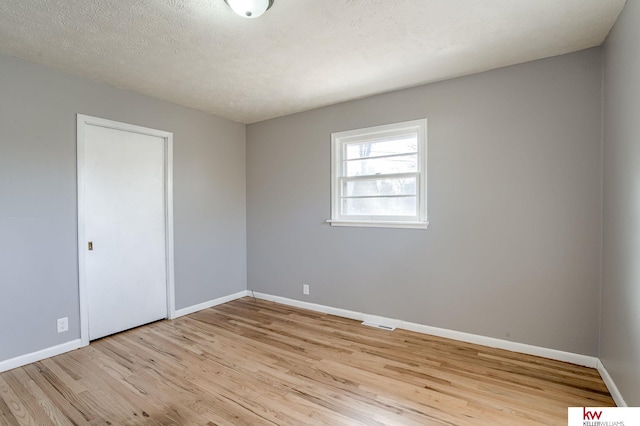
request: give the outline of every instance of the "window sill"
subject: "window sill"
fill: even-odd
[[[422,229],[426,230],[430,222],[419,222],[397,221],[365,221],[357,220],[359,221],[339,220],[327,220],[326,222],[332,226],[365,227],[388,228]]]

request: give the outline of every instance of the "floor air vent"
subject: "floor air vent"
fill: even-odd
[[[362,322],[362,325],[381,329],[391,331],[395,330],[396,327],[388,326],[374,323],[365,321],[366,322]]]

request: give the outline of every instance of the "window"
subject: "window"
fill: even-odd
[[[357,226],[423,228],[427,228],[426,205],[426,119],[418,120],[362,129],[332,133],[332,217],[329,222],[334,226]]]

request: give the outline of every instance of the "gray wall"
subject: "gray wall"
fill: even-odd
[[[246,289],[245,126],[192,110],[65,74],[5,56],[0,56],[0,325],[0,361],[79,338],[79,315],[76,238],[77,232],[76,179],[76,112],[174,132],[174,211],[176,308],[183,308]],[[69,316],[70,332],[56,334],[56,318]]]
[[[628,405],[640,406],[640,116],[640,4],[636,1],[628,1],[605,45],[604,54],[604,242],[600,357]]]
[[[601,241],[601,50],[597,48],[576,53],[355,101],[254,124],[247,126],[248,287],[255,291],[435,326],[589,355],[597,355]],[[324,221],[330,217],[330,132],[415,119],[428,117],[428,176],[429,230],[330,227]],[[311,285],[311,296],[302,296],[302,283]]]

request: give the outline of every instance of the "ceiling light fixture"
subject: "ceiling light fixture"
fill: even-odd
[[[235,13],[245,18],[256,18],[260,16],[274,4],[274,0],[224,0],[230,7]]]

